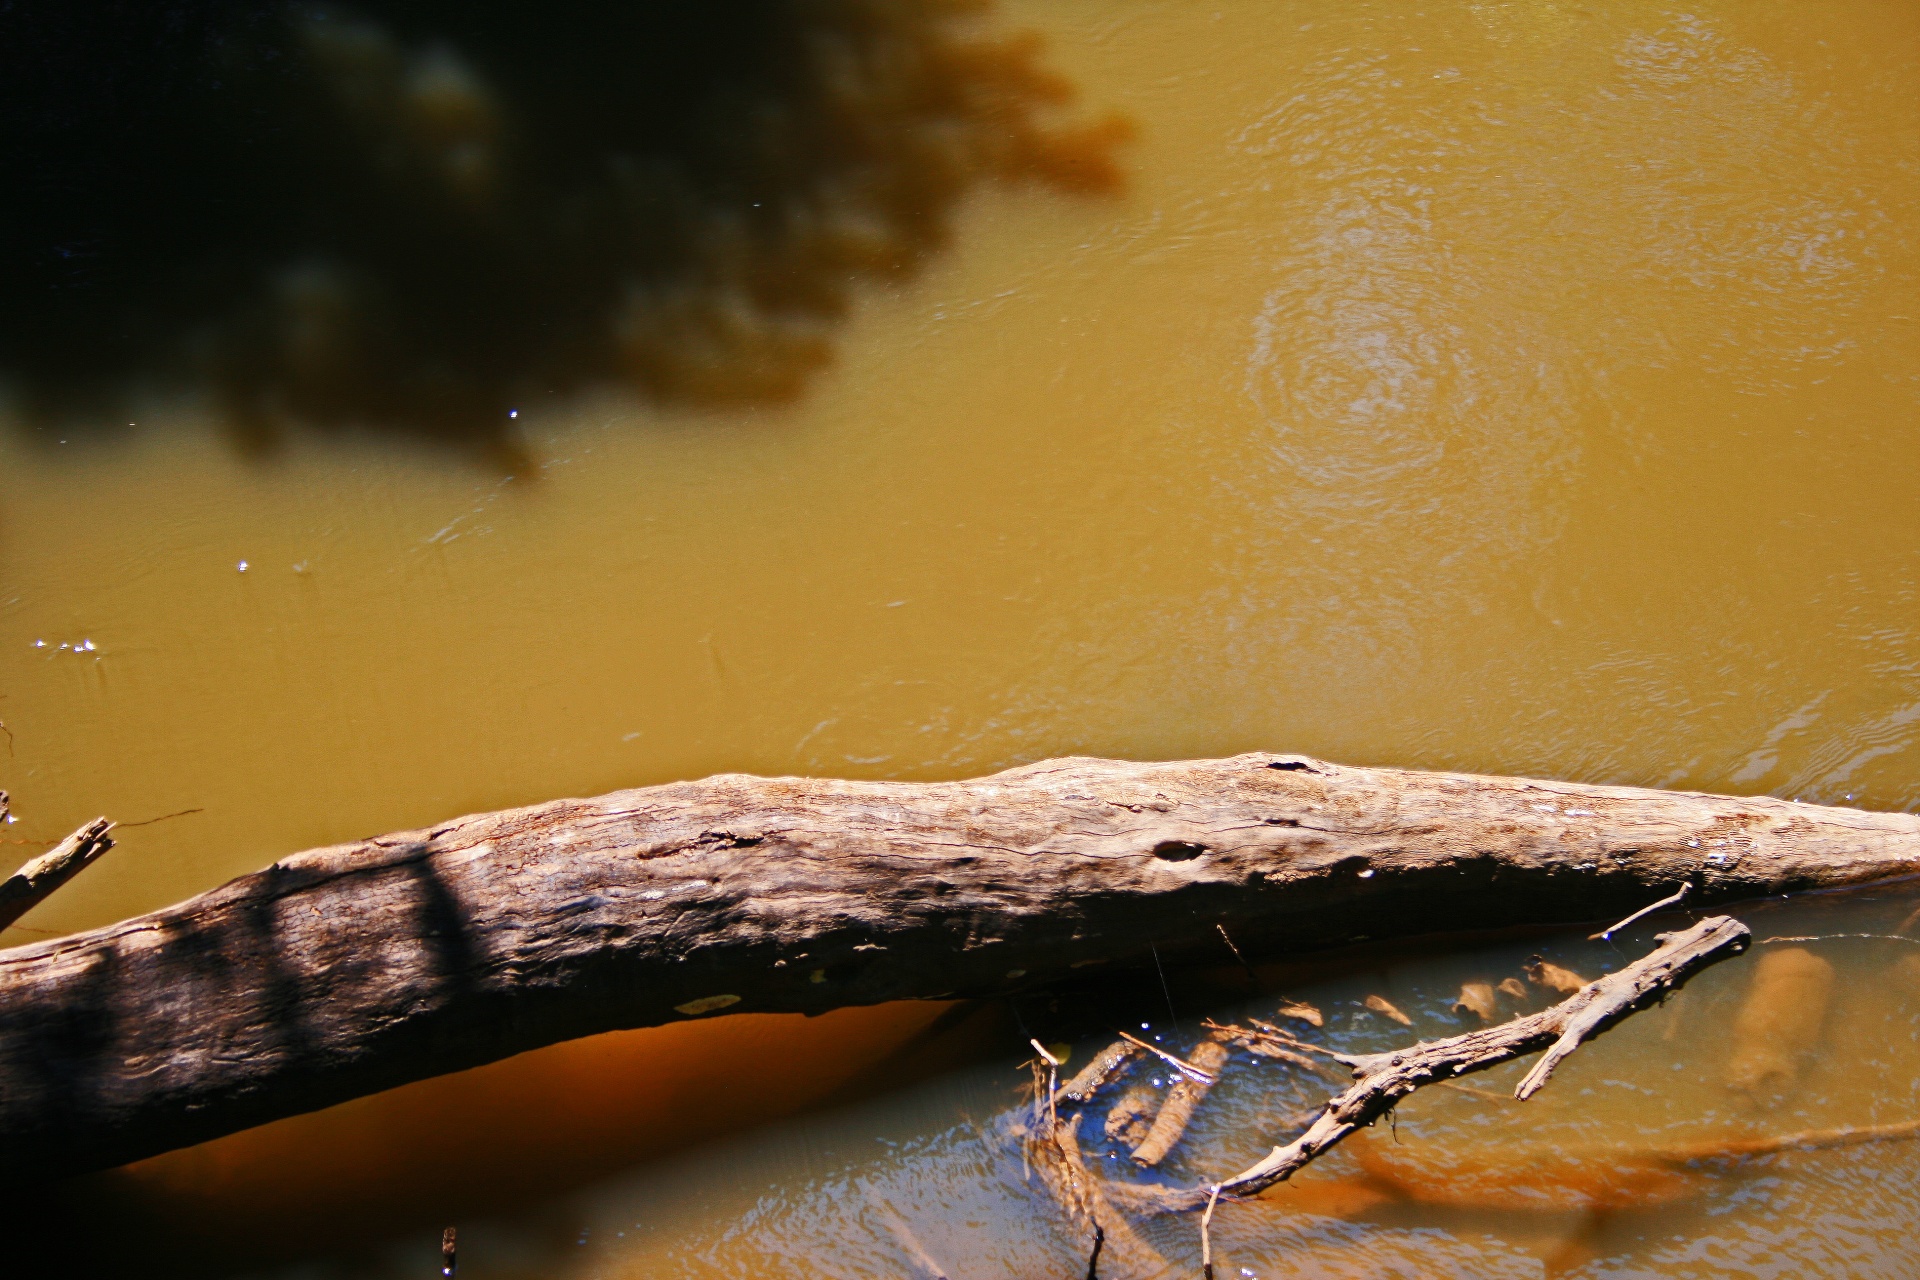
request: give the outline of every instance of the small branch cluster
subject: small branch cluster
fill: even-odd
[[[1548,1051],[1515,1088],[1514,1098],[1524,1101],[1543,1087],[1559,1063],[1590,1038],[1674,988],[1699,969],[1744,950],[1751,940],[1750,930],[1730,917],[1711,917],[1680,933],[1661,936],[1658,950],[1619,971],[1587,984],[1563,1001],[1539,1013],[1393,1053],[1343,1059],[1354,1069],[1355,1083],[1330,1101],[1306,1132],[1246,1170],[1217,1184],[1222,1195],[1253,1196],[1284,1180],[1356,1130],[1374,1122],[1419,1088],[1487,1069],[1543,1048]]]
[[[1681,932],[1660,936],[1658,949],[1613,974],[1588,982],[1544,962],[1532,980],[1541,989],[1572,989],[1565,999],[1545,1010],[1445,1039],[1382,1054],[1346,1055],[1296,1038],[1272,1023],[1250,1018],[1251,1027],[1206,1022],[1206,1035],[1186,1059],[1124,1032],[1066,1083],[1059,1083],[1057,1058],[1036,1042],[1034,1104],[1025,1149],[1029,1166],[1070,1219],[1090,1225],[1101,1250],[1127,1271],[1158,1275],[1167,1265],[1115,1205],[1146,1212],[1200,1212],[1204,1269],[1212,1266],[1211,1221],[1220,1202],[1252,1197],[1278,1184],[1421,1088],[1436,1085],[1498,1100],[1500,1095],[1458,1083],[1456,1079],[1544,1049],[1544,1055],[1512,1093],[1522,1102],[1538,1091],[1570,1053],[1626,1016],[1653,1003],[1703,968],[1747,949],[1751,931],[1730,917],[1711,917]],[[1198,1106],[1219,1079],[1234,1044],[1347,1085],[1323,1106],[1299,1118],[1306,1130],[1239,1175],[1186,1191],[1106,1181],[1090,1172],[1079,1142],[1084,1105],[1135,1062],[1150,1056],[1172,1067],[1174,1075],[1149,1126],[1149,1097],[1119,1099],[1108,1117],[1107,1135],[1131,1141],[1133,1162],[1145,1168],[1158,1164],[1178,1143]],[[1779,1149],[1849,1141],[1849,1136],[1799,1134]],[[1290,1001],[1281,1014],[1321,1025],[1319,1011]],[[1399,1011],[1382,999],[1368,1008],[1389,1017]]]

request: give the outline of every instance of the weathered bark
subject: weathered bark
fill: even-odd
[[[1300,757],[1257,754],[1222,760],[1145,764],[1079,759],[1045,762],[968,783],[900,784],[729,776],[458,819],[433,828],[303,853],[176,906],[71,938],[0,952],[0,1136],[12,1169],[46,1175],[109,1165],[572,1037],[726,1010],[810,1012],[893,999],[994,995],[1148,959],[1230,961],[1219,927],[1255,956],[1428,931],[1608,919],[1690,881],[1695,903],[1853,883],[1920,870],[1920,817],[1644,790],[1337,766]]]

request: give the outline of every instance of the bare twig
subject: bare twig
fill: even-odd
[[[1105,1238],[1105,1233],[1103,1228],[1096,1224],[1093,1241],[1089,1257],[1086,1280],[1098,1280],[1098,1264]]]
[[[1254,1195],[1282,1181],[1359,1128],[1371,1123],[1424,1085],[1485,1069],[1546,1047],[1548,1053],[1516,1087],[1514,1096],[1523,1101],[1542,1087],[1560,1061],[1581,1044],[1709,964],[1744,950],[1751,936],[1747,927],[1727,917],[1712,917],[1679,934],[1663,935],[1659,949],[1624,969],[1591,982],[1552,1008],[1508,1023],[1391,1053],[1372,1055],[1355,1062],[1357,1082],[1329,1102],[1307,1132],[1221,1185],[1227,1195]],[[1198,1192],[1189,1192],[1186,1206],[1199,1208]]]
[[[1220,1184],[1215,1184],[1212,1188],[1200,1225],[1202,1248],[1203,1280],[1214,1280],[1214,1274],[1211,1254],[1210,1233],[1210,1224],[1221,1190]]]
[[[1455,1081],[1436,1081],[1438,1087],[1463,1094],[1484,1101],[1499,1103],[1507,1103],[1514,1099],[1509,1095],[1464,1084]]]
[[[1336,1051],[1293,1037],[1272,1024],[1250,1017],[1251,1022],[1263,1038],[1300,1051],[1317,1054],[1350,1067],[1357,1066],[1364,1059]]]
[[[1302,1050],[1332,1053],[1286,1035],[1257,1019],[1255,1028],[1247,1028],[1232,1024],[1220,1024],[1209,1019],[1202,1024],[1211,1033],[1245,1045],[1256,1054],[1286,1062],[1329,1079],[1344,1083],[1347,1077],[1341,1075],[1336,1068],[1307,1056]]]
[[[184,816],[188,816],[204,812],[204,808],[196,807],[134,822],[125,822],[117,824],[122,829],[145,826]]]
[[[1222,923],[1216,926],[1224,942],[1246,972],[1250,984],[1257,987],[1259,982],[1258,973],[1236,946]]]
[[[1185,1076],[1197,1082],[1210,1086],[1217,1083],[1217,1078],[1182,1058],[1122,1031],[1116,1033],[1123,1039],[1139,1048],[1159,1057]]]
[[[1351,1074],[1343,1074],[1327,1063],[1319,1062],[1293,1050],[1297,1048],[1319,1053],[1350,1066],[1359,1063],[1360,1059],[1289,1037],[1257,1019],[1249,1019],[1257,1024],[1254,1030],[1207,1021],[1203,1025],[1215,1033],[1245,1044],[1254,1053],[1287,1062],[1313,1072],[1330,1081],[1344,1085],[1351,1079]],[[1509,1096],[1452,1081],[1435,1081],[1437,1086],[1490,1102],[1510,1102]],[[1317,1107],[1305,1117],[1310,1119],[1319,1112]]]
[[[0,928],[7,928],[114,846],[108,834],[115,824],[102,817],[87,823],[48,852],[27,863],[0,885]]]
[[[1058,1070],[1062,1061],[1051,1053],[1035,1038],[1030,1038],[1029,1042],[1039,1055],[1047,1063],[1048,1077],[1044,1095],[1048,1107],[1049,1123],[1050,1127],[1057,1126]]]
[[[1605,930],[1590,936],[1589,940],[1611,941],[1613,935],[1641,919],[1667,907],[1676,905],[1685,900],[1692,887],[1690,882],[1682,882],[1678,890],[1672,894],[1637,911]]]
[[[1780,943],[1803,943],[1842,939],[1892,940],[1920,944],[1920,939],[1909,937],[1899,933],[1891,934],[1847,932],[1816,935],[1773,936],[1759,940],[1761,945]]]

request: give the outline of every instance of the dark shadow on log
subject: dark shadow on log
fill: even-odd
[[[411,431],[504,451],[515,427],[507,415],[544,397],[609,383],[693,407],[791,399],[832,356],[832,335],[860,282],[903,277],[948,241],[959,201],[986,182],[1030,183],[1070,193],[1115,191],[1121,123],[1066,119],[1067,84],[1043,69],[1035,42],[996,32],[963,0],[669,0],[496,5],[371,0],[337,7],[269,0],[13,0],[0,18],[0,372],[36,435],[122,428],[145,393],[184,390],[212,403],[250,445],[268,445],[291,424]]]
[[[121,974],[117,952],[103,949],[57,977],[34,1018],[14,1024],[8,1031],[16,1046],[18,1067],[7,1085],[6,1102],[35,1110],[51,1131],[81,1123],[107,1101],[99,1096],[98,1083],[111,1076],[110,1062],[117,1062],[118,1030],[110,996]],[[36,1172],[27,1166],[16,1170],[9,1164],[1,1167],[16,1179]]]

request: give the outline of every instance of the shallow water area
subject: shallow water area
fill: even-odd
[[[950,779],[1068,752],[1158,759],[1288,749],[1348,761],[1755,793],[1882,809],[1920,808],[1920,433],[1920,10],[1900,0],[1708,3],[1008,3],[951,31],[938,7],[893,1],[790,7],[819,66],[911,67],[863,97],[838,78],[744,81],[754,119],[789,122],[788,145],[728,150],[735,115],[663,141],[720,174],[655,242],[706,274],[660,277],[647,257],[612,333],[628,363],[556,342],[538,368],[462,282],[407,315],[461,319],[400,350],[474,372],[458,429],[393,430],[374,412],[440,387],[385,367],[336,378],[356,278],[272,263],[218,331],[286,343],[222,373],[77,341],[51,368],[63,417],[9,379],[0,412],[0,772],[19,820],[0,832],[18,861],[102,811],[123,822],[110,857],[0,937],[9,946],[145,912],[301,849],[471,812],[724,771]],[[426,1275],[428,1232],[463,1223],[463,1274],[900,1274],[898,1242],[847,1207],[861,1179],[906,1178],[887,1194],[943,1267],[1084,1267],[985,1138],[1025,1039],[1013,1014],[914,1007],[696,1023],[566,1045],[166,1156],[89,1184],[33,1221],[50,1269]],[[1606,1274],[1767,1274],[1769,1248],[1813,1274],[1898,1275],[1907,1145],[1765,1161],[1589,1231]],[[414,158],[460,199],[578,103],[539,81],[542,48],[447,17],[368,5],[351,33],[366,67],[394,67]],[[1258,1274],[1424,1274],[1429,1246],[1465,1275],[1534,1274],[1585,1228],[1398,1199],[1367,1212],[1272,1234],[1223,1218],[1221,1245]],[[1728,1117],[1694,1035],[1649,1047],[1664,1011],[1615,1031],[1524,1113],[1574,1152]],[[1892,1039],[1859,1059],[1823,1058],[1789,1111],[1804,1128],[1904,1118],[1913,1073],[1894,981],[1869,981],[1906,943],[1822,943],[1844,975],[1825,1036],[1850,1017]],[[522,215],[507,207],[466,258],[408,257],[402,238],[327,241],[414,281],[511,282],[514,307],[547,299],[515,265],[576,261],[483,254]],[[1513,966],[1462,954],[1392,961],[1390,997],[1436,1033],[1465,973]],[[1525,1139],[1452,1096],[1409,1105],[1400,1128],[1487,1155]],[[1688,995],[1731,1002],[1751,959],[1711,970]],[[727,84],[763,64],[700,26]],[[757,1126],[896,1089],[900,1099],[765,1130]],[[871,153],[809,150],[853,120]],[[1048,125],[1011,151],[988,145],[1007,120]],[[547,375],[590,365],[620,376],[555,390]],[[1226,1085],[1202,1129],[1256,1104]],[[96,381],[127,397],[125,414],[85,408]],[[1191,1150],[1251,1153],[1229,1124]],[[272,430],[232,406],[266,386]],[[877,1134],[919,1155],[871,1166]],[[1190,1226],[1163,1223],[1169,1254],[1189,1258]],[[355,211],[313,195],[311,227]],[[1315,998],[1344,1002],[1369,981],[1350,975]],[[1181,1023],[1231,1000],[1181,996]],[[283,250],[278,203],[254,245]],[[28,309],[0,326],[12,363]],[[740,300],[768,278],[781,311]]]
[[[1580,1048],[1530,1102],[1509,1096],[1532,1057],[1425,1091],[1261,1199],[1221,1205],[1210,1228],[1217,1276],[1902,1276],[1910,1271],[1920,1185],[1920,940],[1895,933],[1920,903],[1908,887],[1843,897],[1750,904],[1732,909],[1761,941]],[[777,1125],[593,1188],[548,1212],[568,1225],[543,1241],[517,1221],[476,1222],[464,1230],[475,1274],[592,1277],[763,1275],[1017,1277],[1083,1273],[1092,1229],[1063,1209],[1024,1157],[1019,1133],[1044,1123],[1018,1095],[1033,1054],[1007,1050],[989,1062],[868,1103]],[[1466,982],[1517,983],[1499,994],[1495,1022],[1543,1009],[1561,997],[1523,976],[1536,955],[1589,980],[1627,964],[1695,917],[1668,913],[1603,942],[1565,933],[1436,948],[1401,948],[1258,972],[1259,994],[1221,995],[1250,979],[1236,970],[1186,979],[1175,1020],[1150,974],[1131,992],[1083,998],[1073,1019],[1105,1018],[1184,1056],[1202,1034],[1203,1009],[1225,1025],[1271,1018],[1303,1041],[1348,1053],[1378,1053],[1482,1026],[1454,1002]],[[1175,1074],[1162,1062],[1142,1058],[1090,1100],[1078,1125],[1079,1143],[1103,1194],[1124,1205],[1129,1186],[1201,1187],[1249,1166],[1341,1087],[1339,1068],[1322,1075],[1241,1048],[1236,1048],[1173,1155],[1152,1172],[1133,1168],[1128,1141],[1102,1136],[1107,1114],[1132,1089],[1163,1100]],[[1143,1213],[1130,1246],[1109,1238],[1102,1276],[1199,1273],[1198,1214]],[[424,1237],[363,1268],[315,1273],[394,1278],[421,1272],[435,1243]],[[1782,967],[1814,966],[1825,984],[1817,999],[1778,987]],[[1071,1040],[1070,1072],[1113,1039],[1105,1029]],[[1766,1020],[1797,999],[1807,1031],[1783,1037]],[[1780,1071],[1760,1089],[1742,1064],[1756,1053],[1776,1060]],[[1047,1035],[1048,999],[1025,1001],[1032,1029]],[[1324,1026],[1276,1014],[1282,1004],[1310,1004]],[[1874,1127],[1895,1131],[1892,1140],[1842,1145]],[[1405,1028],[1367,1002],[1380,997],[1412,1022]]]

